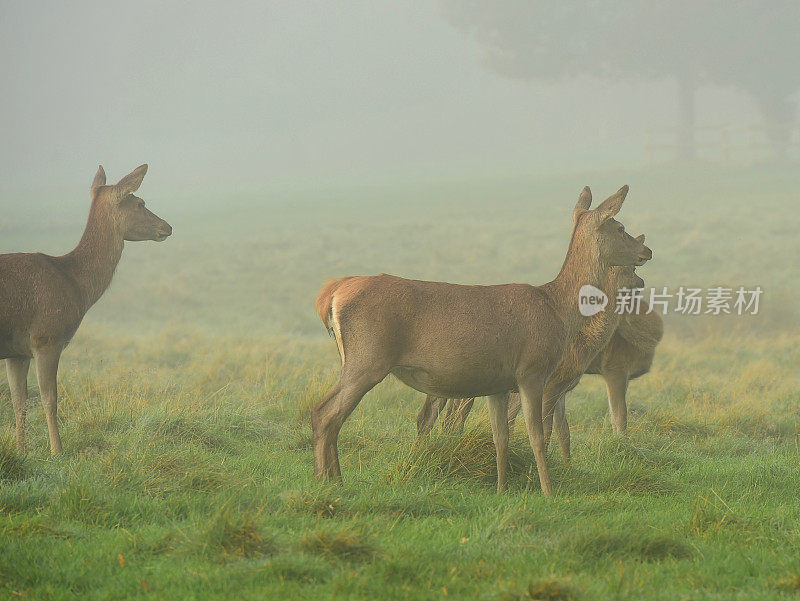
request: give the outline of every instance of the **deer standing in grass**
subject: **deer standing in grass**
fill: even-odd
[[[648,312],[649,308],[643,301],[637,311],[623,316],[611,340],[601,352],[592,360],[585,373],[602,375],[606,383],[612,429],[615,434],[622,435],[627,432],[627,389],[629,381],[648,373],[652,364],[656,348],[663,335],[663,319],[655,312]],[[570,458],[570,434],[565,409],[565,400],[563,394],[558,403],[554,416],[555,427],[562,454],[566,460]],[[576,382],[567,392],[576,386]],[[549,426],[545,421],[545,430]]]
[[[628,381],[649,372],[657,345],[663,334],[663,321],[657,313],[649,313],[647,304],[642,302],[632,314],[619,314],[613,311],[605,311],[591,317],[573,340],[546,386],[544,395],[546,399],[554,396],[558,397],[553,415],[544,414],[545,440],[549,440],[554,421],[562,454],[568,460],[570,455],[570,436],[565,410],[565,395],[576,387],[584,373],[602,375],[606,382],[612,429],[615,434],[625,434],[627,426],[627,409],[626,394]],[[429,396],[417,418],[418,431],[421,436],[428,435],[440,412],[446,407],[444,426],[450,432],[462,431],[475,399],[445,399]],[[637,277],[630,268],[617,267],[610,270],[607,284],[601,288],[609,298],[615,298],[619,288],[640,288],[645,283],[629,279]],[[512,395],[509,404],[509,423],[513,424],[520,408],[518,395]]]
[[[329,282],[318,295],[316,308],[324,324],[336,339],[342,363],[340,379],[327,396],[312,409],[312,441],[315,475],[320,478],[341,477],[337,445],[340,428],[364,395],[390,373],[412,388],[434,396],[460,398],[487,396],[497,458],[498,490],[507,488],[508,438],[508,392],[520,391],[523,411],[543,493],[552,496],[552,486],[546,462],[542,416],[542,393],[568,344],[586,320],[578,311],[578,292],[584,284],[599,286],[611,265],[640,265],[651,257],[650,251],[626,232],[614,217],[620,210],[628,191],[627,185],[591,211],[591,191],[585,187],[574,210],[574,225],[565,261],[556,279],[542,286],[519,284],[476,286],[409,280],[389,275],[347,277]]]
[[[17,253],[0,255],[0,359],[5,359],[16,422],[16,439],[19,452],[25,452],[25,423],[27,408],[27,376],[31,359],[35,361],[42,403],[48,426],[51,452],[56,455],[62,447],[57,420],[57,371],[61,354],[75,333],[88,309],[97,301],[109,286],[122,253],[125,241],[164,240],[173,233],[171,226],[146,208],[143,200],[132,194],[140,187],[148,166],[142,165],[113,185],[106,185],[106,174],[100,165],[91,187],[91,206],[86,227],[81,240],[73,251],[63,256],[51,256],[40,253]]]

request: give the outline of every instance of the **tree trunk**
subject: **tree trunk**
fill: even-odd
[[[689,70],[677,74],[678,94],[678,120],[677,143],[677,159],[686,162],[694,161],[696,157],[695,138],[695,79]]]
[[[787,152],[790,141],[796,104],[790,100],[788,94],[772,93],[768,90],[761,90],[753,94],[762,114],[765,133],[772,148],[773,158],[779,162],[785,161],[787,157]]]

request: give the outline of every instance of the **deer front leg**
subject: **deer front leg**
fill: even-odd
[[[501,393],[503,394],[494,395],[487,397],[487,403],[494,444],[496,451],[497,473],[497,491],[501,492],[507,489],[508,451],[509,434],[508,419],[508,393]]]
[[[570,461],[570,436],[569,425],[566,417],[565,406],[565,402],[566,394],[562,394],[556,405],[554,419],[555,429],[562,455],[565,461]]]
[[[48,425],[51,453],[55,455],[61,452],[62,446],[57,419],[57,407],[58,403],[57,392],[57,374],[60,355],[62,351],[62,347],[47,347],[42,349],[36,349],[34,353],[36,364],[37,375],[42,403]]]
[[[466,399],[450,399],[448,405],[443,427],[448,433],[459,433],[463,432],[466,420],[474,406],[474,398]]]
[[[418,437],[427,436],[431,431],[435,423],[447,400],[443,398],[427,395],[425,402],[417,417],[417,423]]]
[[[25,440],[25,426],[27,410],[28,391],[27,384],[27,375],[29,370],[30,358],[10,358],[6,360],[6,366],[13,407],[15,412],[16,440],[18,452],[23,455],[26,451]]]
[[[552,496],[552,485],[546,461],[546,452],[544,441],[543,425],[542,420],[544,379],[531,377],[519,385],[522,409],[525,420],[531,446],[533,450],[537,466],[540,483],[543,494],[547,496]]]
[[[627,373],[620,371],[604,372],[603,375],[607,386],[609,407],[612,429],[615,434],[622,435],[626,434],[627,424],[627,410],[626,395],[628,383]]]

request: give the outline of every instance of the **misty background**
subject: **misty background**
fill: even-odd
[[[676,131],[693,122],[699,142],[712,145],[698,149],[700,156],[716,159],[726,153],[717,133],[702,128],[730,128],[731,160],[759,160],[771,154],[757,144],[777,144],[781,153],[797,158],[796,106],[799,9],[793,2],[677,2],[662,6],[628,2],[559,3],[555,2],[400,2],[387,3],[339,2],[149,2],[3,3],[0,36],[2,98],[0,182],[5,189],[85,182],[102,161],[114,174],[149,161],[152,185],[218,186],[222,184],[262,186],[294,179],[353,179],[480,172],[558,172],[638,166],[649,162],[648,145],[686,144]],[[692,158],[691,150],[658,147],[659,158]],[[763,129],[784,131],[770,140]],[[693,116],[687,114],[687,98],[693,101]]]
[[[166,244],[128,244],[112,288],[87,318],[96,324],[130,323],[146,329],[191,318],[198,323],[238,323],[246,332],[320,333],[312,301],[324,278],[385,271],[411,277],[472,283],[543,282],[555,276],[566,249],[571,211],[580,188],[590,183],[599,201],[627,182],[632,192],[621,217],[632,233],[645,232],[656,257],[641,271],[649,286],[761,285],[772,290],[772,328],[796,323],[795,270],[789,258],[799,251],[793,225],[800,156],[798,117],[800,6],[793,2],[676,2],[660,5],[629,2],[442,2],[293,2],[153,2],[1,3],[0,60],[0,251],[68,252],[78,240],[88,211],[88,188],[99,163],[114,182],[145,161],[151,166],[139,195],[176,229]]]

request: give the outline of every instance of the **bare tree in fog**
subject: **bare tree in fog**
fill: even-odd
[[[443,0],[444,12],[450,22],[473,35],[487,47],[490,66],[501,75],[519,79],[560,80],[580,75],[589,75],[609,79],[674,77],[678,90],[678,155],[683,161],[695,158],[695,93],[702,84],[730,85],[748,92],[762,112],[766,132],[777,158],[784,158],[789,143],[796,105],[795,93],[800,85],[800,68],[795,64],[800,52],[800,4],[795,0],[779,0],[768,3],[746,0],[698,2],[690,0],[656,3],[642,3],[631,0],[596,0],[579,3],[544,0],[530,1],[498,0],[490,3],[477,0]]]

